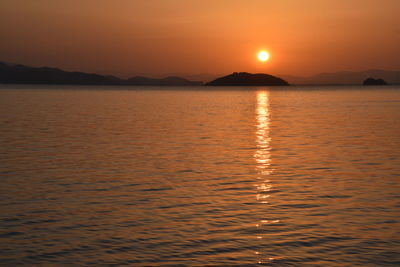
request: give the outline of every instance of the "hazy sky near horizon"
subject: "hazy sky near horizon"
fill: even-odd
[[[152,76],[175,73],[195,74],[200,73],[225,74],[237,71],[260,72],[275,74],[309,75],[322,72],[375,69],[400,70],[400,0],[213,0],[4,0],[0,0],[0,61],[12,62],[36,66],[51,66],[65,69],[116,75],[123,77],[141,74]],[[256,53],[261,49],[267,49],[271,55],[270,61],[263,63],[256,60]]]

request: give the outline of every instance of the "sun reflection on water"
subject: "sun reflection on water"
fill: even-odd
[[[256,168],[258,172],[258,182],[256,186],[257,191],[256,198],[261,204],[269,204],[268,200],[271,196],[269,193],[272,188],[269,177],[273,173],[273,169],[271,167],[271,148],[270,125],[269,91],[258,91],[257,94],[256,119],[256,142],[257,148],[254,156],[256,163]],[[256,238],[260,240],[263,238],[262,233],[262,229],[260,229],[260,225],[266,225],[279,222],[278,220],[261,220],[255,225],[261,231],[257,234]],[[262,256],[260,251],[258,251],[254,254]],[[262,260],[257,263],[262,263]]]
[[[257,149],[254,155],[257,164],[256,167],[259,173],[258,179],[262,180],[262,183],[257,185],[257,189],[263,192],[271,191],[270,190],[272,186],[267,183],[271,182],[267,178],[273,171],[271,168],[271,149],[270,126],[270,121],[269,98],[269,92],[265,91],[257,91],[257,100],[256,117],[257,121],[256,128],[256,139]]]
[[[271,160],[271,144],[270,146],[271,140],[269,133],[270,129],[270,122],[269,99],[269,92],[265,91],[258,91],[257,94],[257,103],[256,116],[257,120],[256,131],[256,135],[257,149],[254,155],[254,157],[257,163],[257,168],[261,175],[267,175],[271,174],[270,164]]]

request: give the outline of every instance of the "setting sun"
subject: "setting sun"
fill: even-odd
[[[267,51],[263,50],[259,52],[257,56],[258,60],[260,60],[262,62],[268,61],[269,57],[269,53]]]
[[[264,51],[260,51],[257,56],[259,61],[264,62],[268,61],[270,57],[270,55],[267,51],[263,50]]]

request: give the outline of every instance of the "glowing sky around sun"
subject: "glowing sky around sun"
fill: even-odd
[[[400,69],[400,25],[399,20],[400,0],[356,0],[348,1],[326,0],[283,0],[279,1],[261,0],[218,0],[121,0],[117,1],[99,0],[0,0],[1,33],[0,60],[38,66],[52,66],[70,70],[77,70],[127,76],[138,74],[155,75],[173,73],[203,73],[224,74],[236,71],[261,72],[280,74],[306,75],[328,71],[376,69]],[[265,46],[273,57],[262,65],[254,55]]]

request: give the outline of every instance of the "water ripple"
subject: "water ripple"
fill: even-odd
[[[1,129],[0,134],[0,212],[0,266],[107,266],[111,265],[146,266],[400,266],[399,213],[400,137],[398,127],[400,120],[400,90],[325,90],[273,90],[269,89],[208,91],[194,90],[99,90],[88,88],[55,90],[40,88],[34,90],[12,89],[6,87],[0,90]]]

